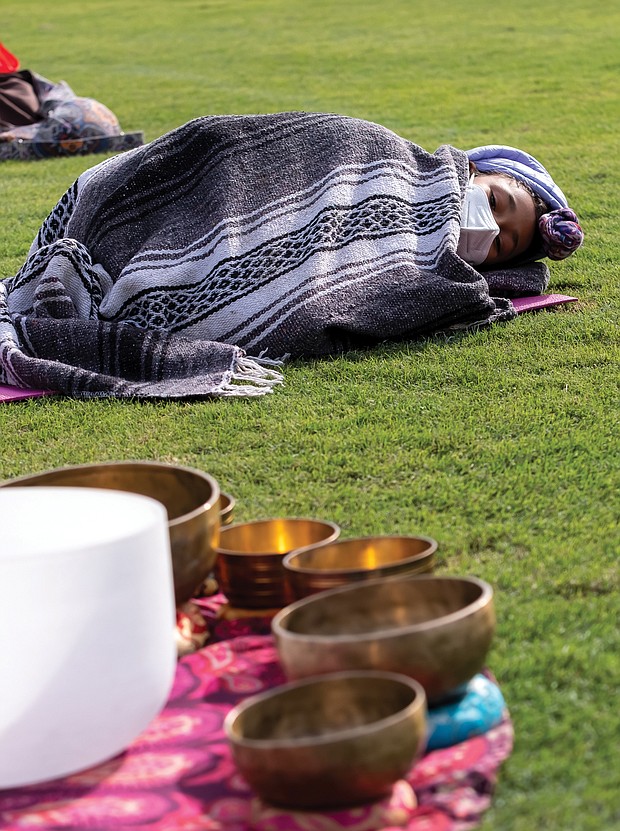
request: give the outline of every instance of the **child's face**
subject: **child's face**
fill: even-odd
[[[536,209],[531,195],[512,178],[499,174],[476,175],[475,183],[483,189],[488,199],[500,232],[493,242],[483,265],[494,265],[504,263],[524,253],[532,243],[536,227]]]

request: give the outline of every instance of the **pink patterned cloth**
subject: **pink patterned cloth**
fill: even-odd
[[[0,792],[0,827],[3,831],[62,829],[84,829],[140,831],[330,831],[341,828],[351,831],[463,831],[477,827],[483,812],[489,807],[499,766],[511,753],[513,734],[508,712],[500,725],[487,733],[452,747],[426,754],[385,800],[357,808],[332,812],[292,812],[268,806],[256,798],[235,768],[222,727],[225,714],[245,697],[284,682],[268,619],[260,618],[216,622],[217,600],[210,599],[201,606],[209,622],[210,640],[207,646],[180,659],[171,696],[164,710],[125,752],[103,764],[54,781]]]
[[[183,656],[192,653],[205,646],[209,636],[209,631],[205,617],[200,607],[191,600],[176,609],[176,632],[177,656]]]

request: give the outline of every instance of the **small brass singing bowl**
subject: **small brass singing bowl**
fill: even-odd
[[[224,726],[238,770],[256,793],[266,802],[294,809],[326,809],[359,804],[379,799],[389,794],[395,782],[404,777],[423,750],[426,740],[426,699],[422,687],[411,679],[398,674],[368,671],[355,671],[334,674],[287,684],[245,700],[227,715]]]
[[[233,520],[234,512],[236,505],[236,499],[226,492],[220,492],[220,506],[219,510],[220,516],[220,522],[221,526],[230,525]]]
[[[218,483],[210,475],[189,467],[146,461],[128,461],[98,463],[61,468],[8,481],[1,486],[58,486],[89,487],[137,493],[153,498],[162,503],[167,510],[176,606],[186,603],[213,569],[219,537],[220,521],[220,491]],[[111,517],[101,517],[104,522],[113,521]]]
[[[376,669],[401,673],[420,681],[430,702],[435,703],[447,698],[482,669],[494,635],[496,625],[492,589],[489,584],[475,577],[459,577],[420,575],[369,581],[332,589],[297,601],[278,612],[271,622],[281,663],[288,678],[294,680],[328,672],[359,669]]]
[[[275,518],[234,524],[221,529],[215,573],[220,588],[231,606],[244,609],[279,609],[290,600],[282,564],[283,557],[294,549],[337,539],[341,529],[331,522],[321,520],[300,518]]]
[[[345,539],[340,539],[329,544],[308,547],[291,552],[282,560],[286,578],[292,597],[297,599],[339,586],[375,578],[431,572],[438,543],[430,538],[418,536],[376,536]]]

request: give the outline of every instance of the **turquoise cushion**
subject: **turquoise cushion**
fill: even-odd
[[[449,747],[474,736],[481,735],[497,725],[501,721],[505,708],[505,701],[498,686],[482,674],[478,674],[464,687],[462,695],[448,703],[428,709],[428,723],[429,735],[427,745],[427,750]]]

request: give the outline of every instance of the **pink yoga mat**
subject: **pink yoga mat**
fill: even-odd
[[[533,311],[538,309],[577,301],[579,298],[558,294],[550,294],[546,295],[539,295],[513,298],[512,302],[518,314],[527,311]]]
[[[30,389],[23,389],[8,385],[0,385],[0,403],[13,401],[55,394],[50,391]]]
[[[539,295],[514,298],[512,302],[517,312],[520,313],[577,301],[579,298],[558,294],[549,294],[547,295]],[[7,385],[0,385],[0,403],[7,402],[36,397],[56,394],[50,391],[30,389],[32,390],[26,390]]]

